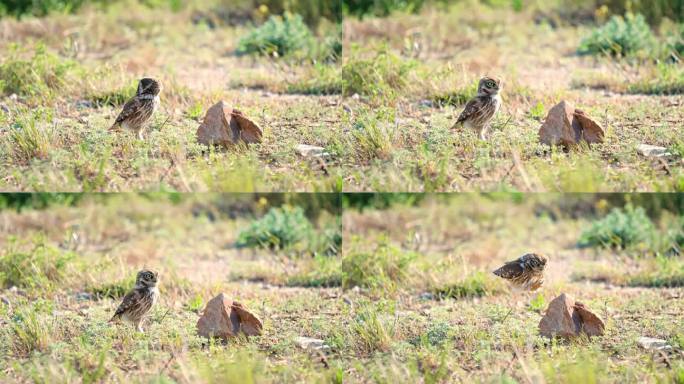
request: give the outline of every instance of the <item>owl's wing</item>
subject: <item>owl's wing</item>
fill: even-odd
[[[465,121],[475,113],[483,108],[483,101],[479,97],[475,97],[468,102],[465,107],[463,111],[459,116],[457,120],[457,124]]]
[[[118,125],[132,116],[139,114],[144,107],[143,101],[137,97],[133,97],[128,101],[125,104],[121,112],[118,116],[114,124],[114,126]]]
[[[142,300],[143,296],[140,291],[136,290],[132,290],[125,295],[121,303],[110,321],[111,321],[120,316],[131,308],[137,306],[138,304]]]
[[[517,260],[515,261],[508,262],[504,264],[504,265],[493,272],[496,275],[506,279],[510,279],[518,276],[523,273],[523,268]]]

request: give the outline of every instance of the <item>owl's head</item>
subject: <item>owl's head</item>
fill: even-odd
[[[536,253],[530,253],[523,255],[520,259],[523,263],[535,270],[543,270],[546,265],[548,260],[546,256]]]
[[[486,96],[489,95],[494,95],[498,94],[502,87],[502,82],[500,79],[496,79],[491,77],[486,76],[481,78],[478,85],[478,95]]]
[[[161,89],[161,84],[157,80],[150,78],[144,78],[139,81],[137,92],[137,96],[145,95],[149,95],[156,96],[160,93]]]
[[[149,287],[153,287],[157,285],[158,279],[158,273],[146,269],[142,269],[144,270],[139,271],[136,277],[136,286]]]

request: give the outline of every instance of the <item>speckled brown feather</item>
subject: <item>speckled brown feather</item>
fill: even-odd
[[[533,291],[541,287],[544,282],[544,271],[547,261],[545,256],[533,253],[529,253],[522,256],[516,260],[507,262],[492,273],[507,280],[515,287],[525,290]]]

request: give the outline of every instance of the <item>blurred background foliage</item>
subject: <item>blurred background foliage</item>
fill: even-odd
[[[573,218],[603,216],[615,208],[624,208],[628,206],[639,207],[651,218],[656,219],[666,212],[680,216],[684,215],[684,194],[663,193],[551,193],[538,195],[534,194],[510,193],[489,193],[480,195],[485,199],[495,201],[502,201],[517,204],[533,201],[538,215],[547,215],[554,219],[562,217],[569,217]],[[361,211],[365,209],[391,209],[396,206],[417,206],[425,199],[434,199],[446,201],[462,198],[461,194],[419,193],[355,193],[353,194],[344,194],[342,198],[342,206],[346,209],[355,209]]]
[[[340,216],[342,212],[341,195],[332,193],[273,193],[253,194],[249,193],[213,194],[190,194],[158,192],[136,194],[149,201],[167,201],[173,204],[190,203],[193,207],[193,215],[205,215],[212,219],[218,216],[225,216],[233,218],[247,216],[263,216],[272,208],[287,206],[299,207],[309,220],[314,221],[324,212],[332,216]],[[29,209],[46,209],[56,206],[75,206],[87,200],[93,200],[99,203],[105,204],[109,202],[116,204],[125,199],[127,194],[108,194],[60,193],[1,193],[0,198],[0,210],[10,209],[19,211]]]
[[[16,17],[29,16],[44,16],[52,12],[65,13],[72,13],[85,6],[105,7],[110,4],[117,2],[130,1],[137,1],[151,8],[166,8],[175,11],[180,11],[184,9],[198,9],[209,10],[217,14],[221,18],[233,19],[235,23],[256,22],[264,22],[271,15],[279,15],[287,12],[300,15],[309,26],[315,28],[324,19],[330,22],[337,23],[342,22],[342,5],[341,0],[204,0],[194,1],[172,0],[0,0],[0,15],[7,15]]]
[[[556,0],[481,0],[480,2],[495,8],[507,8],[517,12],[526,11],[540,12],[553,11],[562,18],[570,19],[574,18],[580,21],[590,21],[594,17],[598,22],[602,22],[612,15],[623,15],[627,13],[641,13],[651,25],[658,25],[665,18],[675,21],[684,21],[684,0],[576,0],[572,1]],[[416,13],[426,5],[445,6],[473,0],[343,0],[343,10],[345,14],[361,17],[370,16],[386,16],[395,11]]]

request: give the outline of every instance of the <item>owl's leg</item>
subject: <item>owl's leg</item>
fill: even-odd
[[[142,327],[142,320],[138,320],[135,324],[136,326],[136,330],[141,333],[144,333],[144,331]]]
[[[144,133],[144,129],[140,128],[137,133],[138,133],[138,137],[140,140],[144,140],[143,133]]]
[[[487,140],[486,137],[489,127],[489,125],[484,125],[480,130],[479,135],[481,140],[485,141]]]

